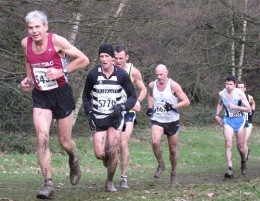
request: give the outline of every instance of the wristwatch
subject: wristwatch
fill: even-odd
[[[65,68],[63,68],[62,71],[65,75],[68,75],[68,70]]]

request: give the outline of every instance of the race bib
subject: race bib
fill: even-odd
[[[99,94],[98,97],[98,109],[100,113],[109,113],[109,112],[111,109],[116,103],[116,98],[112,96],[114,95],[104,94]]]
[[[47,69],[48,68],[33,68],[33,70],[35,78],[36,83],[37,83],[40,88],[40,90],[45,91],[53,89],[58,87],[58,84],[56,80],[51,81],[47,79],[46,75]]]
[[[249,116],[247,112],[244,112],[243,115],[247,121],[249,119],[248,116]]]
[[[156,112],[156,113],[160,115],[164,115],[168,112],[165,110],[165,102],[161,102],[157,101],[156,104],[156,108],[155,106]]]
[[[229,113],[229,117],[234,118],[235,117],[242,116],[242,114],[239,110],[239,112],[232,112],[234,113],[230,112]]]

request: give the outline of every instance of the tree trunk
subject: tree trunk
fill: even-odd
[[[78,31],[81,17],[82,17],[81,10],[86,8],[88,4],[88,2],[87,4],[84,0],[80,3],[79,4],[79,9],[77,13],[74,13],[75,19],[75,24],[73,26],[72,33],[71,31],[70,38],[70,43],[73,44],[74,44]],[[76,103],[74,112],[73,127],[75,124],[75,122],[78,116],[79,109],[82,103],[82,102],[81,98],[79,98],[77,102]],[[82,96],[82,94],[80,94],[79,97],[83,97]]]
[[[232,75],[236,76],[234,75],[236,75],[235,68],[235,36],[234,21],[234,12],[232,9],[231,14],[231,33],[232,37],[231,48],[231,61],[232,71]],[[232,1],[230,1],[231,6],[232,5]]]
[[[108,44],[111,38],[111,37],[114,33],[113,29],[117,23],[119,17],[123,15],[123,8],[125,7],[127,0],[122,0],[122,2],[120,3],[118,8],[114,16],[115,20],[116,19],[114,23],[109,23],[112,25],[108,26],[107,34],[104,34],[109,37],[104,37],[101,43],[102,44],[106,42],[107,40]],[[82,97],[84,88],[83,88],[77,101],[76,106],[74,113],[74,117],[73,126],[74,124],[75,126],[78,115],[80,109],[82,104]],[[96,62],[98,58],[96,57],[90,65],[95,65]],[[88,71],[87,72],[88,74]]]
[[[76,38],[78,33],[79,27],[80,22],[82,14],[81,13],[82,9],[84,9],[86,8],[88,3],[84,3],[86,2],[84,0],[75,3],[74,7],[77,8],[73,14],[75,20],[72,27],[72,30],[68,39],[68,40],[70,43],[70,44],[74,45],[75,43]],[[77,111],[78,104],[82,104],[77,102],[75,107],[77,108],[74,111],[74,119],[73,124],[74,126],[75,119],[78,115],[78,109]],[[53,125],[56,125],[56,121],[54,118]]]
[[[245,46],[246,30],[247,26],[247,22],[245,19],[243,22],[242,42],[240,54],[238,73],[237,78],[239,80],[241,80],[242,74],[242,68],[244,57]],[[248,0],[245,0],[245,13],[247,12]]]

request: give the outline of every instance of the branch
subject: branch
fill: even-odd
[[[22,93],[11,85],[7,83],[5,83],[1,81],[0,80],[0,84],[1,84],[11,89],[16,92],[23,97],[28,98],[26,99],[32,100],[32,98],[27,96],[26,95]],[[19,85],[18,86],[19,88]]]

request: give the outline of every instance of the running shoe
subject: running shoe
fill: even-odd
[[[165,165],[164,162],[161,164],[159,164],[154,175],[154,178],[160,178],[162,171],[166,170],[165,169]]]
[[[233,178],[234,176],[234,171],[232,167],[229,167],[227,171],[227,173],[225,173],[224,178]]]
[[[121,177],[120,183],[120,187],[126,189],[128,189],[129,191],[130,188],[127,183],[127,178],[125,177]]]
[[[109,192],[117,192],[117,190],[114,186],[113,182],[111,181],[109,181],[107,182],[105,188],[106,186],[106,191]]]
[[[74,157],[74,161],[69,160],[70,174],[70,180],[72,185],[77,185],[79,183],[81,176],[81,172],[79,162],[79,158],[80,157],[76,156]]]
[[[45,182],[43,190],[40,190],[37,195],[37,199],[54,199],[54,191],[53,182],[51,180],[47,180],[49,181]]]
[[[171,184],[176,185],[178,185],[178,179],[176,174],[171,174]]]

